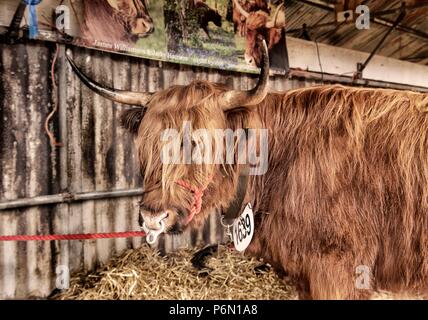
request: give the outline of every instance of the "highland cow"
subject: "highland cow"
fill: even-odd
[[[239,12],[241,17],[245,18],[243,23],[245,23],[244,36],[245,34],[246,44],[244,57],[247,64],[254,66],[260,66],[261,60],[261,48],[259,47],[260,39],[265,39],[268,45],[268,49],[271,50],[276,46],[285,35],[283,31],[283,27],[285,23],[285,17],[283,14],[279,14],[283,6],[283,2],[278,6],[276,11],[272,20],[269,20],[269,12],[265,10],[260,10],[247,12],[241,5],[238,0],[233,0],[235,10]]]
[[[84,23],[81,29],[82,37],[85,41],[97,41],[111,43],[124,43],[135,42],[139,39],[150,35],[154,30],[154,25],[152,19],[149,14],[147,9],[146,0],[138,0],[134,1],[128,0],[118,0],[114,1],[100,0],[92,0],[90,1],[83,1],[83,11]]]
[[[234,32],[238,34],[243,37],[247,36],[246,35],[246,19],[247,15],[245,14],[251,12],[262,11],[269,15],[270,11],[266,0],[238,0],[238,3],[245,12],[243,15],[241,10],[237,6],[234,0],[233,3],[232,19],[234,26]]]
[[[197,0],[196,2],[195,0],[195,13],[197,18],[197,22],[199,27],[204,30],[209,39],[211,37],[209,33],[208,26],[209,22],[211,22],[218,27],[222,27],[222,18],[218,11],[211,8],[205,3],[201,0]]]
[[[374,290],[383,289],[394,291],[405,289],[427,294],[428,280],[428,94],[386,89],[356,88],[332,85],[298,89],[285,92],[267,92],[269,62],[266,45],[262,44],[262,73],[256,87],[248,91],[227,90],[225,86],[204,81],[194,81],[188,85],[171,87],[155,93],[131,92],[104,87],[84,75],[69,58],[74,70],[83,82],[96,92],[109,99],[137,107],[123,113],[122,122],[134,135],[143,175],[145,192],[141,200],[141,216],[149,229],[156,231],[163,225],[167,234],[179,233],[189,227],[199,226],[214,209],[225,210],[234,199],[242,165],[185,164],[165,165],[160,160],[160,136],[165,128],[179,128],[184,121],[190,121],[195,128],[215,129],[264,128],[269,130],[269,169],[263,176],[250,176],[246,196],[252,202],[255,215],[255,235],[246,252],[263,258],[279,271],[285,272],[296,285],[300,298],[325,299],[367,299]],[[364,286],[357,285],[361,269],[368,272]]]

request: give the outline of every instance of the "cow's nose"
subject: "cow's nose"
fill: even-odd
[[[168,218],[168,214],[169,213],[165,212],[155,215],[151,213],[143,212],[142,212],[140,213],[146,228],[148,229],[155,230],[160,230],[162,227],[162,221]]]
[[[159,215],[148,214],[140,211],[140,217],[143,219],[142,228],[146,234],[146,239],[147,243],[151,244],[151,245],[155,243],[157,239],[160,234],[164,233],[165,229],[165,224],[164,220],[167,219],[169,214],[166,211]]]
[[[250,54],[249,56],[246,52],[244,59],[245,57],[245,60],[247,64],[252,66],[256,66],[256,65],[254,57],[253,58]]]

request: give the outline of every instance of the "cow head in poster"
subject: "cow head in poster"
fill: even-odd
[[[271,13],[266,0],[240,0],[239,3],[242,8],[242,9],[238,9],[234,1],[233,2],[233,11],[232,15],[233,15],[232,19],[234,24],[234,32],[242,37],[246,37],[246,14],[247,12],[263,11],[268,14]],[[246,13],[242,14],[242,10],[243,9]]]
[[[135,42],[139,39],[147,36],[154,31],[154,26],[153,21],[147,9],[147,5],[146,0],[93,0],[89,1],[83,1],[83,9],[84,23],[81,29],[83,39],[120,43],[124,43]]]
[[[265,10],[260,10],[248,12],[243,7],[238,0],[233,0],[236,10],[239,11],[241,17],[244,17],[246,46],[245,49],[245,60],[249,65],[256,66],[260,66],[261,60],[261,49],[258,44],[259,44],[258,38],[265,39],[268,45],[268,49],[270,50],[283,38],[283,28],[285,24],[285,16],[282,9],[283,3],[278,6],[272,19],[270,19],[268,12]]]

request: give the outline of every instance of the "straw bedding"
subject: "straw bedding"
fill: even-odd
[[[233,250],[221,245],[217,253],[207,259],[206,265],[213,270],[207,274],[194,268],[190,261],[196,249],[182,250],[164,257],[152,249],[145,245],[138,249],[128,251],[121,256],[113,259],[106,265],[94,272],[77,274],[70,279],[70,289],[52,298],[57,299],[188,299],[296,299],[297,295],[291,286],[286,285],[274,271],[270,270],[255,272],[254,268],[263,263],[257,260],[245,257]]]
[[[256,267],[260,266],[262,262],[253,258],[246,257],[232,249],[220,245],[218,252],[211,257],[207,259],[207,266],[212,269],[209,273],[195,269],[190,261],[196,249],[183,250],[163,256],[148,246],[145,245],[138,249],[129,250],[119,257],[114,258],[106,265],[93,272],[75,274],[70,281],[70,288],[52,297],[53,299],[74,300],[135,299],[141,300],[148,299],[250,299],[258,300],[269,299],[279,299],[284,300],[297,299],[297,295],[293,287],[289,285],[272,270],[255,271]],[[403,296],[392,295],[386,292],[375,294],[374,299],[407,299],[416,298],[407,295]]]

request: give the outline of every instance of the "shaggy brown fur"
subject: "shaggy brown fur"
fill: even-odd
[[[271,129],[269,172],[253,183],[257,209],[271,214],[258,216],[258,229],[250,250],[256,254],[262,252],[272,263],[286,270],[299,285],[303,297],[322,298],[359,298],[368,296],[371,290],[357,290],[355,286],[357,265],[366,265],[372,270],[373,280],[372,287],[391,290],[420,289],[427,294],[428,284],[428,137],[428,95],[389,90],[345,88],[340,85],[296,90],[285,94],[270,94],[258,110],[264,124]]]
[[[176,86],[157,93],[150,102],[139,128],[136,143],[144,172],[146,187],[150,190],[143,198],[143,202],[156,211],[166,207],[176,207],[186,213],[191,203],[191,194],[174,183],[180,178],[199,186],[208,185],[201,212],[195,219],[197,225],[216,208],[223,209],[232,201],[240,168],[215,165],[162,165],[159,158],[161,131],[166,128],[181,128],[183,120],[191,120],[194,128],[268,128],[269,132],[269,170],[264,176],[252,176],[248,194],[254,199],[256,218],[255,236],[247,252],[264,258],[279,270],[285,271],[297,285],[301,298],[326,299],[368,298],[374,289],[401,290],[414,290],[428,295],[428,95],[392,90],[350,88],[337,85],[300,89],[284,93],[270,93],[263,102],[251,109],[240,109],[224,114],[216,102],[219,94],[225,90],[222,86],[196,81],[187,86]],[[356,289],[356,267],[365,264],[372,272],[371,290]]]
[[[81,29],[82,34],[82,38],[89,42],[96,40],[100,41],[104,41],[108,43],[124,43],[135,42],[141,37],[145,36],[153,32],[153,22],[146,8],[145,0],[139,0],[135,1],[127,0],[116,0],[117,5],[117,9],[111,7],[107,0],[91,0],[89,1],[83,1],[84,7],[83,6],[84,23]]]

